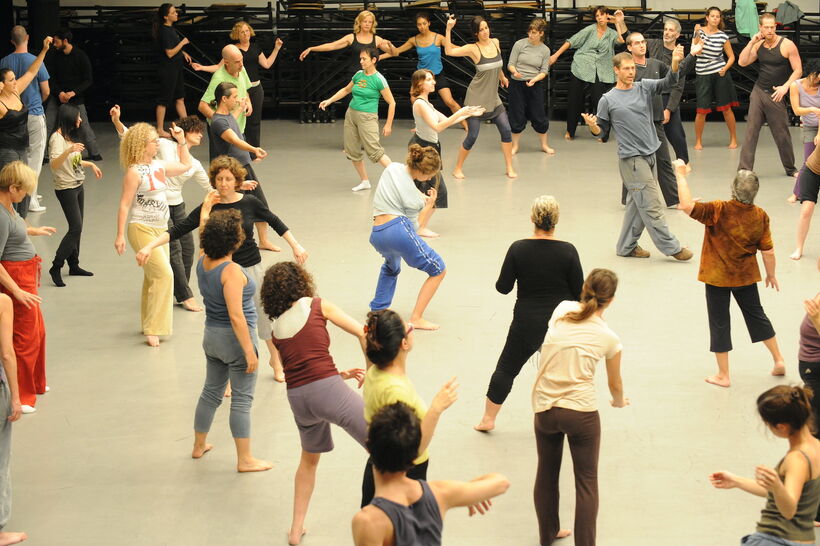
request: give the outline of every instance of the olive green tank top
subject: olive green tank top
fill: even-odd
[[[768,492],[766,504],[761,513],[761,518],[757,526],[757,532],[768,534],[792,541],[815,541],[814,521],[820,502],[820,476],[804,483],[795,515],[792,519],[788,520],[783,517],[777,507],[772,493]],[[810,476],[813,474],[811,460],[801,449],[800,453],[806,458],[809,465]],[[776,469],[782,480],[784,476],[780,473],[781,460]]]

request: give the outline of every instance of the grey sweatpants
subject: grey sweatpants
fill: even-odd
[[[0,532],[9,520],[11,512],[11,474],[10,469],[12,424],[8,419],[11,411],[10,398],[10,394],[6,384],[0,381]]]
[[[771,134],[778,149],[781,162],[787,174],[792,175],[796,170],[794,153],[789,128],[789,120],[785,102],[788,98],[775,102],[771,97],[771,92],[763,90],[755,85],[750,95],[745,137],[741,151],[738,169],[754,170],[755,154],[760,132],[764,122],[768,123]]]
[[[668,256],[681,251],[681,245],[675,236],[671,234],[663,212],[664,205],[656,176],[655,155],[624,158],[619,160],[619,169],[623,183],[627,190],[626,206],[622,228],[616,248],[616,253],[620,256],[628,256],[636,246],[645,226],[657,249]]]
[[[679,201],[676,176],[671,161],[671,157],[669,151],[669,142],[661,121],[654,121],[656,132],[661,144],[655,154],[657,165],[656,169],[659,185],[666,207],[678,205]],[[625,205],[627,192],[626,187],[622,185],[622,196],[621,203]]]

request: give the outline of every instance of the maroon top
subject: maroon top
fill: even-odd
[[[296,388],[335,375],[339,373],[329,352],[330,339],[326,326],[327,321],[322,312],[320,297],[314,297],[311,303],[311,310],[305,325],[293,337],[281,339],[272,336],[272,340],[281,355],[286,381],[288,389]]]
[[[800,361],[813,363],[820,362],[820,336],[815,328],[808,315],[806,315],[800,327],[800,340],[798,357]]]

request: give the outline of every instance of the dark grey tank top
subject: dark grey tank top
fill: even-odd
[[[766,48],[764,43],[758,50],[759,75],[755,85],[770,93],[772,92],[774,86],[779,86],[784,84],[788,79],[792,71],[790,60],[782,56],[781,49],[784,39],[781,37],[776,45],[771,49]]]
[[[421,498],[409,507],[380,497],[375,497],[370,503],[382,510],[392,522],[394,529],[394,546],[440,546],[443,524],[438,504],[427,482],[423,480],[417,480],[423,491]]]

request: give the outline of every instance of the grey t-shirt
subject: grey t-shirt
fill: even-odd
[[[425,203],[423,195],[416,187],[405,165],[401,163],[392,162],[383,172],[379,180],[373,200],[373,216],[387,214],[406,217],[416,223],[419,214]]]
[[[0,260],[7,261],[24,261],[32,259],[36,254],[35,248],[28,236],[26,224],[23,218],[16,212],[11,212],[4,206],[0,206],[0,247],[3,250],[0,253]]]
[[[243,166],[251,163],[251,158],[249,152],[241,149],[224,140],[221,136],[226,130],[231,129],[240,139],[245,140],[244,136],[238,125],[236,118],[229,114],[218,114],[216,113],[212,116],[210,129],[214,143],[214,148],[217,155],[227,155],[236,159]]]
[[[598,104],[597,115],[600,127],[605,131],[610,127],[614,129],[618,142],[618,155],[621,159],[637,156],[646,156],[654,154],[661,145],[655,130],[652,113],[652,101],[654,95],[672,87],[677,82],[678,74],[670,70],[664,79],[645,79],[634,83],[630,89],[613,88],[602,96]]]
[[[541,73],[547,74],[549,70],[549,65],[550,49],[544,44],[532,45],[526,37],[515,42],[511,52],[508,64],[514,66],[519,73],[523,76],[523,81],[529,80]],[[513,76],[513,79],[518,79]]]

